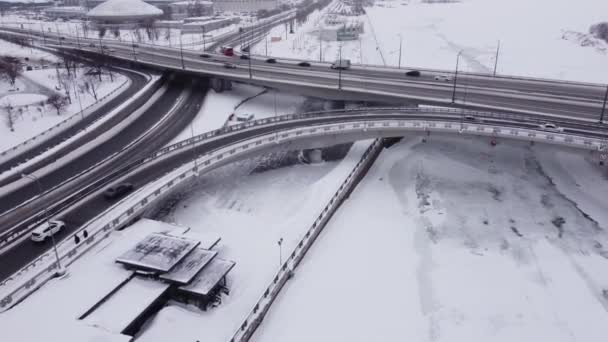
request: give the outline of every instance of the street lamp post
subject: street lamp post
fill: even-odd
[[[401,65],[402,49],[402,37],[400,33],[399,35],[400,39],[399,50],[399,56],[398,67],[400,70]]]
[[[459,58],[463,51],[461,50],[457,55],[456,65],[455,74],[453,85],[452,103],[454,104],[456,99],[456,87],[458,74]]]
[[[279,252],[280,260],[279,267],[283,266],[282,265],[282,248],[283,238],[280,238],[277,242],[277,243],[279,247]]]
[[[46,37],[44,31],[44,27],[42,23],[40,23],[41,31],[43,39],[43,42],[46,46]]]
[[[60,259],[58,254],[54,237],[54,234],[51,234],[51,238],[57,265],[57,275],[61,275],[65,273],[61,266]],[[43,189],[39,178],[31,174],[27,174],[23,173],[21,178],[27,178],[36,182],[38,186],[41,197],[43,194]],[[48,227],[50,227],[50,220],[48,212],[48,208],[45,203],[44,209],[45,221]]]
[[[342,72],[342,44],[340,44],[339,48],[338,73],[339,71],[338,89],[341,90],[342,88],[341,76]]]
[[[252,79],[252,68],[251,53],[253,38],[253,27],[251,30],[251,40],[247,46],[248,57],[249,73],[249,78]]]
[[[132,33],[130,33],[132,45],[133,57],[133,58],[136,63],[137,59],[137,54],[135,48],[135,44]]]
[[[496,76],[497,68],[498,59],[499,55],[500,47],[500,40],[498,40],[497,50],[496,53],[495,60],[495,64],[493,74],[494,78]]]
[[[608,85],[607,87],[603,103],[601,115],[599,123],[603,123],[604,115],[605,114],[608,97]]]
[[[182,69],[185,69],[185,67],[183,55],[182,37],[182,32],[180,32],[179,41],[180,39],[180,53],[181,59]]]

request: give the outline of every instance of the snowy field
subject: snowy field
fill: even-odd
[[[75,80],[68,82],[72,99],[72,103],[61,109],[59,116],[57,110],[45,102],[49,95],[56,94],[65,95],[65,90],[56,91],[62,87],[57,78],[57,70],[52,68],[27,71],[23,71],[22,76],[16,80],[20,86],[18,92],[12,91],[0,92],[0,114],[1,118],[0,127],[0,150],[5,150],[26,140],[49,128],[90,105],[96,102],[93,92],[85,90],[83,82],[94,82],[97,98],[100,99],[114,90],[127,81],[126,76],[113,72],[113,81],[108,74],[103,74],[101,83],[97,77],[85,76],[86,69],[79,68]],[[12,132],[9,126],[7,108],[8,104],[12,107],[11,111],[14,123]],[[65,74],[65,70],[61,69],[60,75]],[[76,87],[77,95],[73,94]]]
[[[168,143],[168,145],[190,138],[194,134],[201,134],[224,126],[232,113],[239,115],[249,114],[253,114],[256,119],[297,112],[306,99],[304,97],[275,92],[271,90],[267,91],[263,88],[239,83],[233,83],[233,87],[231,91],[218,93],[210,89],[203,103],[199,112],[189,127],[188,127]],[[251,97],[253,98],[244,102],[243,101]]]
[[[572,32],[586,34],[591,25],[607,20],[605,14],[608,10],[608,2],[601,0],[582,0],[574,2],[570,0],[464,0],[452,3],[424,3],[420,0],[405,1],[377,1],[373,7],[368,7],[366,16],[361,17],[365,25],[365,32],[358,41],[343,42],[342,55],[357,63],[397,66],[399,61],[399,47],[401,36],[403,45],[401,65],[454,70],[457,53],[462,50],[461,70],[488,73],[493,71],[496,51],[499,39],[501,46],[497,70],[499,74],[543,77],[604,83],[608,82],[608,76],[601,71],[608,60],[608,51],[591,46],[582,46],[578,40],[561,38],[570,36]],[[311,14],[308,21],[285,40],[285,28],[281,25],[273,29],[268,37],[282,37],[282,41],[272,42],[268,38],[268,55],[291,58],[303,58],[319,60],[319,41],[318,28],[323,22],[322,16],[335,5],[331,5],[323,11]],[[339,57],[339,42],[322,41],[322,60],[333,61]],[[255,46],[253,53],[266,55],[266,42],[262,41]],[[598,42],[603,48],[608,47],[605,43]]]
[[[608,244],[605,193],[608,189],[605,168],[600,169],[595,158],[584,152],[559,150],[548,146],[531,146],[525,143],[503,142],[493,149],[485,138],[431,136],[426,144],[419,138],[409,138],[382,153],[370,172],[330,223],[283,291],[254,337],[254,341],[471,341],[581,341],[605,341],[608,331],[608,299],[605,292],[608,287]]]
[[[193,341],[198,340],[227,341],[232,335],[263,293],[278,269],[280,253],[277,241],[283,239],[282,251],[284,257],[290,253],[347,175],[359,160],[371,141],[362,141],[354,145],[344,159],[311,165],[297,163],[293,164],[294,158],[291,153],[283,153],[251,159],[228,166],[202,177],[197,185],[184,197],[180,197],[174,207],[169,209],[163,220],[185,226],[190,226],[194,232],[215,233],[222,237],[218,250],[222,257],[237,262],[229,277],[230,295],[223,298],[221,306],[206,312],[201,312],[196,308],[174,303],[162,309],[137,340],[145,342],[174,340]],[[282,164],[281,168],[273,168]]]

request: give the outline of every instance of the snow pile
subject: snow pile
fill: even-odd
[[[604,341],[608,333],[608,300],[604,294],[608,288],[607,261],[608,244],[605,194],[608,188],[601,170],[585,152],[560,150],[549,146],[532,147],[524,143],[505,141],[492,148],[485,138],[431,136],[426,144],[414,136],[384,152],[370,172],[329,224],[277,300],[252,341],[301,341],[330,340],[357,341],[542,341]]]
[[[108,0],[97,6],[88,12],[87,16],[92,18],[115,17],[123,18],[128,17],[137,18],[159,16],[163,14],[163,11],[153,6],[148,4],[141,0]]]

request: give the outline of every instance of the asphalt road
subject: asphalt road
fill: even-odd
[[[186,149],[165,159],[160,160],[152,166],[143,165],[131,171],[126,181],[132,183],[136,189],[141,187],[182,165],[187,162],[191,161],[194,155],[201,155],[234,143],[270,133],[293,128],[329,123],[346,122],[356,120],[374,120],[403,118],[403,114],[387,114],[361,115],[353,115],[343,114],[322,116],[302,121],[281,122],[271,126],[266,126],[238,133],[199,145],[196,149]],[[4,261],[0,266],[0,279],[4,279],[21,268],[51,247],[49,242],[45,243],[34,243],[28,239],[22,242],[2,256]],[[72,214],[56,216],[67,223],[66,229],[57,235],[59,240],[63,239],[89,220],[108,208],[120,199],[108,200],[99,195],[73,208]],[[510,120],[484,119],[485,123],[524,128],[538,128],[537,123],[531,122],[518,122]],[[175,124],[182,127],[195,115],[197,110],[184,112],[184,122]],[[429,120],[429,116],[421,115],[408,115],[407,118]],[[454,116],[435,116],[431,119],[438,120],[449,118],[454,121]],[[566,133],[575,133],[584,126],[579,127],[575,124],[573,130],[566,129]],[[192,99],[192,104],[200,103],[201,98]],[[607,136],[608,132],[597,132],[597,136]],[[178,130],[173,130],[166,138],[175,135]],[[197,109],[196,105],[190,109]]]
[[[13,167],[39,155],[43,152],[57,145],[63,141],[73,136],[117,107],[130,98],[146,84],[146,78],[142,75],[137,73],[124,71],[124,74],[132,80],[131,85],[114,98],[104,104],[98,109],[83,119],[80,120],[60,134],[47,140],[43,143],[0,164],[0,173],[8,170]],[[117,124],[130,114],[132,109],[141,106],[147,99],[143,98],[136,100],[134,105],[126,108],[93,130],[89,130],[72,144],[61,149],[46,158],[24,170],[25,173],[29,173],[53,162],[69,153],[76,146],[80,146],[106,131]],[[0,181],[0,187],[12,182],[20,178],[18,174],[13,177],[4,179]]]

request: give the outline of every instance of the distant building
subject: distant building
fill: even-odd
[[[270,10],[275,9],[279,7],[279,0],[214,0],[214,10],[217,12],[225,12],[240,13],[245,12],[254,13],[260,10]]]
[[[234,24],[238,24],[241,19],[238,17],[193,17],[185,19],[182,28],[182,33],[193,33],[210,32],[214,30],[220,29]]]
[[[170,20],[182,20],[189,17],[212,16],[214,11],[213,3],[209,1],[199,1],[195,2],[189,1],[180,1],[176,2],[173,2],[168,5],[168,11],[164,11],[168,14]]]
[[[59,7],[51,7],[44,9],[44,13],[46,17],[54,19],[79,19],[84,18],[86,14],[86,10],[82,7],[76,6],[63,6]]]
[[[104,2],[92,9],[87,13],[87,17],[97,24],[125,24],[147,22],[163,16],[163,11],[141,0],[109,0]]]
[[[324,25],[321,29],[321,36],[324,40],[339,41],[358,40],[359,35],[364,32],[364,25],[362,21],[348,17],[332,14],[325,17]]]

